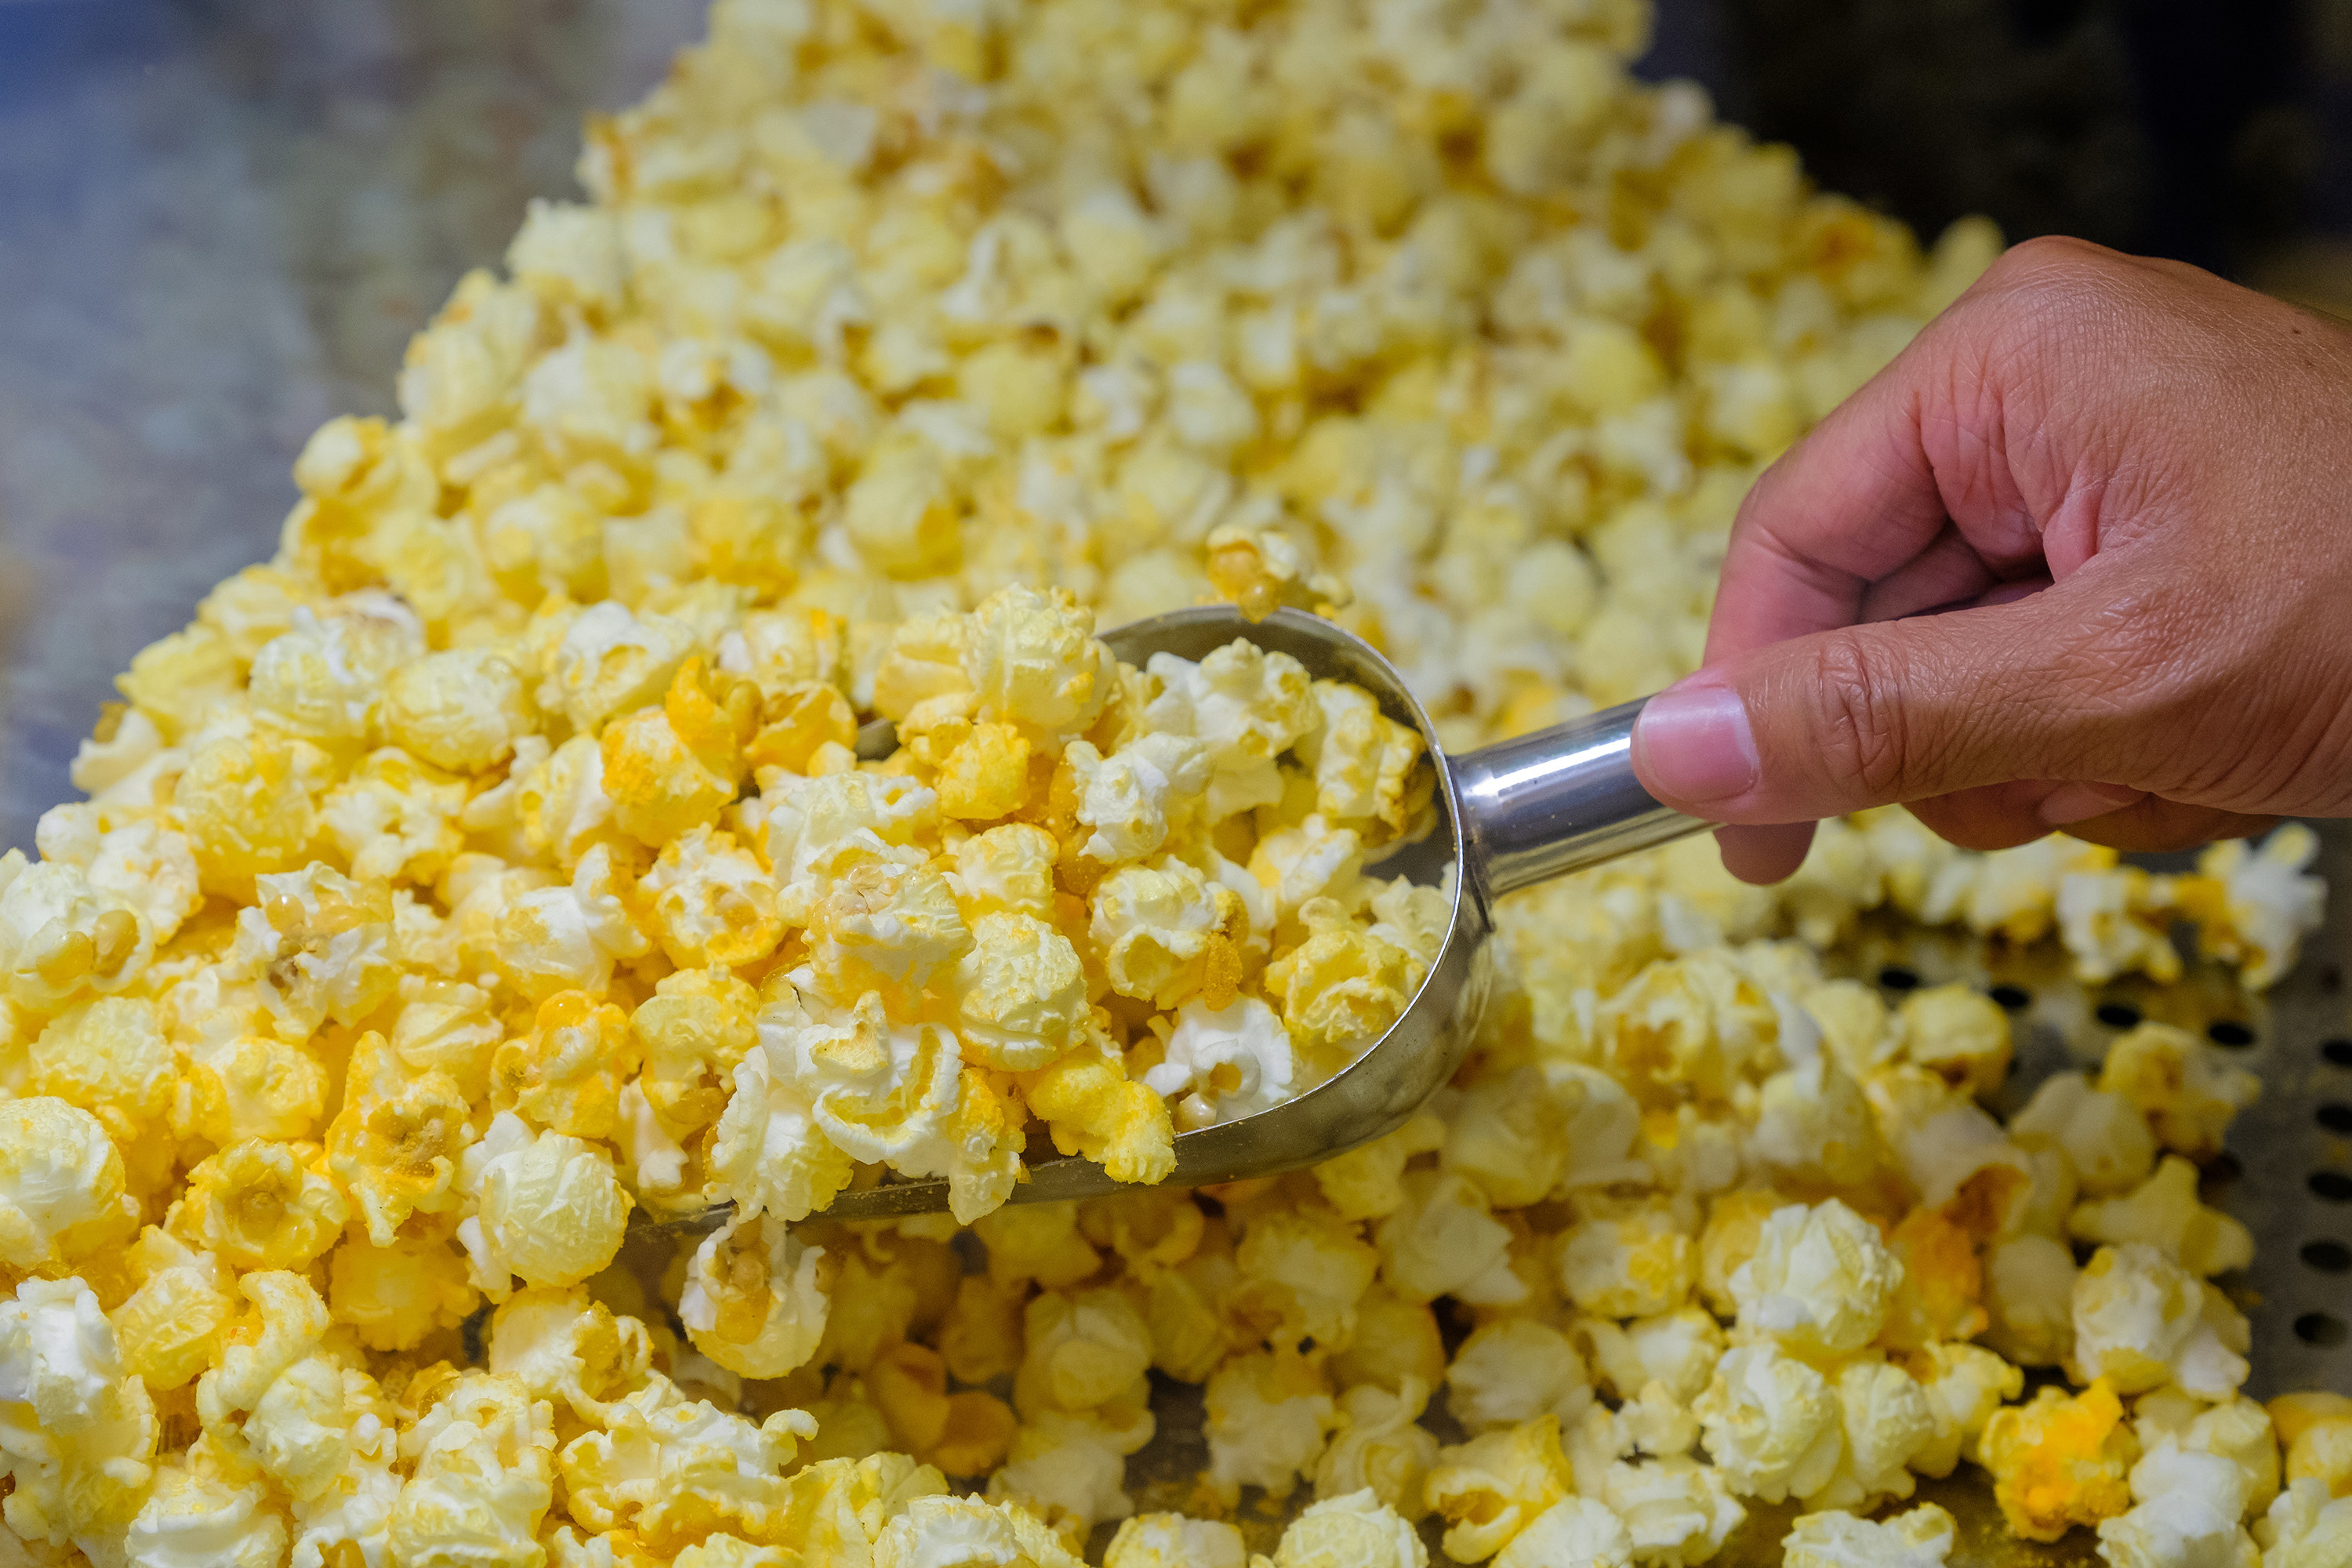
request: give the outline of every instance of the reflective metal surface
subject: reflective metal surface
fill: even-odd
[[[1489,898],[1687,835],[1707,826],[1660,805],[1645,792],[1630,765],[1630,742],[1634,721],[1648,700],[1643,698],[1538,732],[1495,743],[1452,762],[1472,863]]]

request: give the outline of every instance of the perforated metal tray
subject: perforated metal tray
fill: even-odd
[[[2224,1155],[2205,1171],[2204,1199],[2243,1220],[2258,1241],[2253,1268],[2221,1281],[2251,1320],[2254,1343],[2247,1394],[2258,1399],[2305,1387],[2352,1393],[2352,1019],[2344,977],[2352,964],[2352,824],[2315,824],[2324,847],[2316,869],[2331,889],[2326,926],[2307,942],[2298,967],[2266,993],[2248,996],[2228,969],[2194,961],[2181,983],[2159,987],[2135,978],[2090,988],[2076,983],[2054,941],[2021,951],[1872,916],[1833,963],[1842,973],[1880,983],[1891,998],[1916,984],[1961,981],[1993,991],[2011,1008],[2017,1062],[1997,1109],[2005,1116],[2020,1108],[2044,1077],[2069,1068],[2095,1068],[2112,1039],[2145,1016],[2201,1032],[2263,1080],[2263,1098],[2233,1124]],[[1984,1472],[1966,1465],[1946,1480],[1924,1482],[1913,1501],[1935,1500],[1958,1520],[1954,1568],[2056,1568],[2098,1563],[2091,1532],[2080,1529],[2053,1546],[2019,1542],[2004,1531]],[[1129,1487],[1142,1508],[1184,1509],[1207,1460],[1200,1389],[1154,1377],[1158,1436],[1129,1463]],[[1780,1562],[1780,1542],[1799,1509],[1750,1505],[1749,1518],[1716,1562],[1725,1568],[1759,1568]],[[1279,1506],[1246,1492],[1236,1521],[1255,1550],[1270,1552],[1284,1524],[1312,1498],[1305,1486]],[[1441,1394],[1423,1422],[1446,1441],[1459,1441]],[[1454,1562],[1440,1551],[1437,1521],[1423,1525],[1433,1565]],[[2189,858],[2137,858],[2155,869],[2184,869]],[[1111,1531],[1104,1526],[1093,1542],[1096,1561]]]

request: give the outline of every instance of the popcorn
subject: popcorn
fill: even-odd
[[[1776,1503],[1790,1496],[1808,1497],[1824,1489],[1837,1469],[1843,1446],[1843,1415],[1837,1390],[1817,1371],[1769,1341],[1727,1352],[1710,1386],[1695,1405],[1707,1448],[1732,1492]]]
[[[2178,980],[2181,972],[2180,956],[2170,942],[2169,926],[2177,912],[2174,879],[2152,876],[2132,866],[2104,871],[2070,872],[2060,880],[2056,906],[2063,942],[2074,958],[2076,977],[2089,984],[2099,984],[2138,971],[2163,984]]]
[[[2028,1235],[2003,1240],[1990,1249],[1984,1259],[1985,1298],[1991,1320],[1987,1341],[2003,1355],[2025,1366],[2059,1365],[2070,1358],[2074,1340],[2073,1300],[2079,1272],[2071,1247],[2050,1237]]]
[[[1962,1342],[1930,1345],[1923,1352],[1903,1359],[1903,1363],[1918,1381],[1925,1394],[1935,1433],[1912,1451],[1905,1462],[1916,1473],[1936,1478],[1949,1475],[1963,1455],[1977,1459],[1979,1438],[1993,1414],[2023,1389],[2023,1373],[1990,1351]]]
[[[442,1240],[395,1241],[387,1246],[349,1243],[337,1247],[329,1257],[329,1299],[333,1320],[351,1328],[362,1345],[377,1351],[410,1351],[433,1332],[457,1328],[469,1317],[479,1302],[479,1292],[471,1282],[466,1257]]]
[[[2011,1123],[2011,1133],[2024,1147],[2054,1146],[2066,1151],[2085,1195],[2098,1196],[2123,1193],[2140,1184],[2154,1165],[2157,1143],[2146,1121],[2127,1097],[2093,1086],[2084,1074],[2061,1071],[2043,1080],[2024,1110]]]
[[[168,1216],[166,1227],[190,1247],[213,1253],[239,1268],[300,1268],[328,1250],[349,1216],[349,1205],[324,1172],[323,1152],[315,1144],[248,1139],[217,1152],[187,1173],[187,1193]]]
[[[1251,877],[1275,895],[1278,915],[1284,921],[1295,921],[1307,902],[1321,896],[1341,900],[1354,891],[1361,866],[1361,837],[1354,828],[1334,825],[1317,812],[1295,826],[1285,826],[1261,837],[1247,864]]]
[[[1761,1226],[1756,1253],[1730,1277],[1730,1289],[1738,1305],[1741,1328],[1769,1334],[1798,1352],[1831,1355],[1849,1353],[1869,1342],[1879,1332],[1888,1303],[1902,1277],[1902,1266],[1885,1251],[1874,1228],[1837,1200],[1809,1208],[1798,1205],[1775,1211]]]
[[[186,837],[156,817],[112,811],[95,805],[58,806],[44,814],[36,833],[44,861],[78,868],[91,890],[103,900],[120,903],[145,923],[157,945],[168,942],[202,902],[197,868]]]
[[[1815,1496],[1820,1504],[1848,1507],[1864,1506],[1883,1496],[1908,1497],[1916,1488],[1907,1466],[1913,1457],[1937,1436],[1937,1415],[1918,1383],[1902,1367],[1864,1356],[1840,1367],[1835,1388],[1842,1409],[1845,1443],[1838,1471]]]
[[[1561,1287],[1580,1310],[1604,1317],[1622,1318],[1657,1314],[1679,1308],[1696,1282],[1697,1247],[1663,1203],[1623,1204],[1591,1197],[1579,1205],[1589,1216],[1570,1231],[1559,1255]]]
[[[1728,1492],[1722,1472],[1686,1458],[1669,1458],[1638,1465],[1612,1463],[1603,1479],[1603,1501],[1622,1520],[1632,1539],[1636,1560],[1690,1564],[1706,1562],[1716,1554],[1747,1517],[1747,1511]]]
[[[1149,1441],[1156,1426],[1152,1415],[1139,1406],[1122,1406],[1086,1415],[1047,1411],[1014,1433],[1003,1463],[990,1479],[991,1497],[1029,1508],[1068,1537],[1088,1531],[1099,1521],[1125,1517],[1134,1507],[1124,1492],[1124,1458]]]
[[[2323,923],[2325,889],[2318,879],[2303,874],[2317,855],[2317,838],[2306,826],[2288,822],[2273,831],[2256,850],[2240,839],[2213,845],[2200,856],[2196,877],[2184,879],[2179,897],[2184,910],[2200,921],[2200,945],[2207,953],[2240,964],[2242,982],[2252,991],[2264,988],[2294,966],[2302,937]]]
[[[2242,1223],[2198,1201],[2196,1167],[2179,1156],[2168,1155],[2146,1183],[2125,1196],[2080,1205],[2068,1218],[2068,1232],[2077,1240],[2095,1244],[2147,1243],[2198,1276],[2209,1277],[2244,1268],[2254,1258],[2252,1237]]]
[[[131,1562],[163,1563],[218,1563],[239,1568],[264,1568],[285,1561],[290,1532],[287,1517],[271,1500],[268,1483],[257,1476],[244,1479],[203,1475],[186,1463],[168,1462],[157,1466],[152,1490],[123,1532],[123,1546]]]
[[[747,964],[767,955],[782,935],[773,888],[751,854],[739,847],[732,835],[698,826],[669,841],[639,886],[640,896],[649,899],[658,941],[673,963],[684,967]]]
[[[1069,1297],[1050,1291],[1031,1300],[1024,1320],[1025,1352],[1013,1383],[1015,1406],[1033,1420],[1055,1410],[1081,1415],[1115,1404],[1139,1410],[1149,1400],[1141,1380],[1152,1356],[1149,1331],[1133,1304],[1114,1290],[1096,1290]]]
[[[249,700],[286,732],[328,745],[362,742],[381,732],[385,677],[394,668],[425,653],[423,629],[415,613],[402,601],[380,591],[363,591],[317,607],[303,605],[294,610],[288,631],[261,647],[254,656],[248,681]]]
[[[1352,1340],[1357,1304],[1372,1283],[1380,1258],[1374,1248],[1357,1237],[1354,1227],[1304,1215],[1275,1215],[1252,1221],[1235,1254],[1240,1286],[1228,1308],[1277,1318],[1264,1334],[1269,1342],[1297,1344],[1308,1340],[1327,1348],[1343,1348]]]
[[[2255,1531],[2267,1545],[2263,1556],[2263,1568],[2317,1568],[2340,1559],[2347,1549],[2352,1547],[2352,1508],[2340,1500],[2330,1501],[2325,1484],[2307,1479],[2296,1482],[2275,1500]]]
[[[1081,853],[1097,861],[1111,863],[1138,861],[1160,849],[1170,837],[1173,817],[1181,817],[1205,788],[1209,776],[1206,749],[1188,737],[1150,732],[1107,758],[1087,742],[1074,742],[1064,754],[1064,764],[1071,770],[1080,797],[1074,815],[1079,824],[1094,830],[1082,843]]]
[[[441,1071],[413,1071],[379,1034],[371,1031],[355,1043],[346,1071],[344,1107],[327,1131],[328,1164],[358,1207],[374,1247],[391,1247],[398,1230],[418,1211],[441,1214],[456,1205],[457,1161],[473,1138],[468,1098],[454,1078]]]
[[[2199,1162],[2218,1155],[2230,1121],[2259,1095],[2260,1083],[2252,1075],[2221,1061],[2217,1050],[2182,1030],[2151,1021],[2142,1024],[2113,1042],[2097,1083],[2102,1091],[2121,1096],[2147,1117],[2150,1129],[2163,1147]]]
[[[433,1390],[430,1402],[400,1436],[401,1458],[414,1466],[393,1507],[388,1531],[393,1562],[457,1561],[522,1564],[537,1560],[537,1527],[552,1501],[555,1457],[550,1406],[529,1401],[516,1384],[488,1373],[465,1372]]]
[[[645,1385],[614,1403],[615,1416],[604,1429],[586,1431],[564,1445],[557,1456],[564,1483],[566,1509],[592,1530],[631,1530],[651,1553],[669,1553],[701,1541],[715,1528],[754,1542],[784,1536],[792,1492],[782,1473],[795,1459],[801,1442],[815,1435],[815,1422],[802,1410],[779,1411],[759,1425],[699,1401],[688,1401],[667,1380],[652,1373]]]
[[[1296,1069],[1289,1035],[1275,1011],[1255,998],[1242,997],[1215,1011],[1195,997],[1177,1009],[1175,1026],[1167,1041],[1161,1063],[1145,1070],[1142,1081],[1154,1091],[1173,1102],[1187,1127],[1204,1126],[1256,1113],[1291,1097]]]
[[[1958,225],[1927,260],[1900,227],[1805,187],[1793,156],[1714,124],[1700,93],[1634,81],[1640,5],[1187,14],[968,9],[845,26],[828,1],[722,0],[666,89],[589,131],[585,205],[535,204],[499,277],[471,273],[410,352],[396,420],[333,420],[303,450],[281,549],[134,659],[28,859],[0,856],[0,1221],[26,1344],[79,1346],[78,1436],[40,1410],[0,1423],[13,1538],[95,1561],[774,1568],[791,1561],[1070,1564],[1091,1528],[1130,1512],[1125,1461],[1151,1433],[1145,1370],[1208,1384],[1207,1498],[1316,1486],[1269,1563],[1424,1563],[1411,1521],[1436,1504],[1458,1549],[1504,1563],[1702,1562],[1727,1548],[1746,1493],[1806,1500],[1787,1554],[1941,1561],[1936,1514],[1868,1525],[1847,1514],[1981,1458],[2038,1528],[2105,1520],[2111,1558],[2246,1562],[2250,1510],[2273,1556],[2316,1561],[2347,1452],[2334,1409],[2238,1400],[2243,1324],[2201,1278],[2243,1262],[2244,1233],[2194,1201],[2192,1161],[2213,1152],[2252,1086],[2186,1035],[2134,1030],[2095,1079],[2062,1074],[2008,1130],[1983,1106],[2007,1073],[2008,1022],[1975,990],[1936,985],[1888,1006],[1817,950],[1876,917],[2063,944],[2079,975],[2177,975],[2176,914],[2254,988],[2284,971],[2319,909],[2303,828],[2154,878],[2062,836],[1988,856],[1950,848],[1898,809],[1829,824],[1783,889],[1738,886],[1697,839],[1503,900],[1491,1009],[1454,1082],[1391,1135],[1292,1176],[1076,1205],[1004,1205],[1045,1142],[1139,1184],[1171,1172],[1174,1135],[1274,1107],[1340,1069],[1406,1007],[1448,936],[1452,891],[1366,874],[1366,858],[1423,826],[1437,772],[1374,698],[1248,643],[1122,667],[1095,626],[1213,597],[1322,613],[1389,653],[1456,752],[1655,689],[1697,667],[1715,562],[1756,466],[1860,384],[1998,252],[1983,224]],[[947,1179],[950,1215],[791,1229],[883,1170]],[[630,1206],[734,1202],[732,1219],[670,1260],[618,1250]],[[1110,1560],[1240,1562],[1237,1531],[1168,1516],[1122,1531]],[[2007,1357],[2107,1376],[2082,1397],[2022,1408]],[[1419,1417],[1440,1383],[1470,1440],[1443,1454]],[[866,717],[896,728],[893,756],[858,760]]]
[[[1841,1511],[1810,1513],[1800,1517],[1781,1543],[1786,1568],[1942,1568],[1955,1542],[1956,1525],[1949,1512],[1929,1502],[1882,1522],[1872,1522]]]
[[[826,1249],[805,1246],[781,1223],[740,1212],[695,1249],[678,1307],[679,1316],[698,1350],[722,1367],[750,1377],[777,1377],[803,1364],[815,1353],[826,1328],[829,1307],[820,1271]]]
[[[629,918],[619,867],[607,845],[598,844],[582,856],[568,885],[540,888],[496,903],[489,956],[499,980],[536,1003],[568,989],[597,994],[608,988],[615,962],[644,956],[651,943]],[[470,911],[461,908],[456,916],[462,923]]]
[[[97,1115],[122,1143],[134,1143],[142,1124],[160,1122],[169,1104],[173,1053],[160,1028],[154,1005],[141,998],[105,998],[78,1005],[58,1015],[35,1037],[26,1052],[23,1090],[28,1098],[56,1100]]]
[[[1527,1286],[1511,1268],[1509,1229],[1494,1219],[1482,1193],[1464,1176],[1445,1173],[1409,1171],[1402,1181],[1406,1201],[1378,1226],[1375,1237],[1381,1258],[1381,1278],[1391,1289],[1409,1301],[1427,1301],[1444,1294],[1481,1305],[1509,1305],[1526,1298]]]
[[[2275,1424],[2277,1439],[2285,1445],[2284,1473],[2290,1482],[2315,1479],[2324,1483],[2332,1495],[2352,1493],[2352,1406],[2336,1394],[2305,1393],[2282,1395],[2270,1403],[2269,1413]]]
[[[2183,1451],[2166,1444],[2145,1455],[2132,1469],[2135,1508],[2098,1524],[2102,1555],[2114,1563],[2134,1565],[2197,1561],[2232,1563],[2251,1568],[2260,1561],[2255,1542],[2238,1525],[2248,1506],[2242,1477],[2228,1459],[2207,1454]]]
[[[577,1284],[608,1265],[619,1248],[631,1200],[619,1185],[609,1154],[602,1146],[555,1131],[535,1131],[512,1111],[502,1111],[460,1158],[458,1185],[479,1207],[457,1227],[471,1263],[474,1284],[497,1301],[511,1290],[511,1277],[519,1275],[530,1285]]]
[[[238,1311],[232,1276],[211,1253],[193,1250],[163,1230],[150,1226],[126,1255],[137,1286],[110,1315],[125,1371],[138,1374],[152,1392],[167,1392],[185,1385],[214,1362],[219,1353],[219,1335]]]
[[[1493,1561],[1501,1568],[1537,1568],[1551,1563],[1591,1563],[1596,1568],[1624,1568],[1632,1563],[1633,1540],[1624,1524],[1604,1505],[1581,1497],[1569,1497],[1547,1509],[1515,1536]]]
[[[1411,784],[1423,746],[1417,731],[1385,717],[1368,692],[1339,682],[1318,679],[1312,688],[1321,721],[1300,750],[1301,760],[1313,771],[1317,813],[1335,825],[1347,825],[1360,834],[1373,823],[1393,834],[1403,832],[1416,803],[1411,799]]]
[[[1776,1016],[1765,994],[1716,954],[1702,953],[1653,966],[1607,1004],[1608,1068],[1646,1103],[1671,1104],[1685,1099],[1719,1100],[1727,1094],[1733,1077],[1755,1056],[1770,1047],[1779,1029]]]
[[[2128,1394],[2170,1384],[2211,1401],[2229,1398],[2248,1373],[2242,1353],[2250,1346],[2247,1322],[2219,1291],[2143,1242],[2100,1247],[2077,1279],[2074,1299],[2074,1345],[2071,1365]]]
[[[1290,1495],[1302,1473],[1313,1469],[1339,1417],[1338,1409],[1316,1364],[1291,1352],[1253,1352],[1229,1360],[1207,1382],[1205,1426],[1210,1458],[1205,1482],[1229,1505],[1243,1485],[1255,1485],[1276,1499]]]
[[[2011,1530],[2027,1540],[2055,1541],[2076,1523],[2095,1525],[2126,1511],[2131,1500],[2126,1476],[2138,1450],[2112,1387],[2103,1380],[2093,1383],[2079,1397],[2045,1386],[2026,1405],[2004,1407],[1989,1421],[1980,1442],[1984,1463],[1995,1477],[1995,1498]]]
[[[812,978],[817,989],[845,1005],[862,1007],[868,997],[909,1010],[935,972],[954,965],[973,942],[943,876],[930,868],[870,861],[849,867],[811,912],[808,927]]]
[[[1376,932],[1355,929],[1335,900],[1315,900],[1297,911],[1307,938],[1267,967],[1265,981],[1269,993],[1282,999],[1284,1022],[1295,1043],[1323,1061],[1351,1059],[1384,1034],[1404,1012],[1427,970],[1415,955]]]
[[[1457,1447],[1441,1448],[1423,1483],[1424,1494],[1432,1509],[1449,1522],[1443,1546],[1448,1554],[1463,1562],[1482,1562],[1502,1549],[1538,1517],[1571,1493],[1570,1468],[1559,1446],[1559,1428],[1555,1417],[1545,1415],[1517,1426],[1493,1430]]]
[[[704,826],[735,796],[743,742],[751,738],[756,721],[757,692],[741,683],[710,680],[698,658],[680,668],[659,708],[647,707],[624,713],[605,727],[600,742],[603,783],[619,828],[646,846],[657,848],[697,826]]]
[[[7,1417],[0,1439],[0,1466],[13,1484],[5,1504],[5,1523],[19,1539],[62,1548],[79,1541],[106,1539],[125,1528],[140,1508],[158,1434],[155,1413],[141,1382],[125,1381],[114,1335],[91,1289],[79,1279],[48,1280],[25,1279],[0,1307],[0,1412]]]
[[[27,868],[18,851],[0,856],[0,986],[16,1005],[51,1010],[88,997],[120,993],[134,982],[152,953],[153,932],[123,900],[99,893],[71,864],[46,860]]]
[[[2007,1016],[1990,998],[1964,985],[1952,984],[1915,991],[1905,998],[1896,1014],[1906,1058],[1982,1098],[1997,1089],[2006,1073],[2011,1057],[2011,1033]]]
[[[1198,993],[1213,992],[1207,999],[1217,1012],[1229,1007],[1241,966],[1227,932],[1245,916],[1239,897],[1172,856],[1148,866],[1124,866],[1097,883],[1092,899],[1090,935],[1113,989],[1121,994],[1150,1001],[1162,1010],[1174,1010]]]
[[[440,775],[394,747],[372,752],[351,776],[327,793],[320,804],[320,824],[359,879],[428,883],[436,879],[464,845],[458,821],[467,800],[464,781]]]
[[[794,1004],[772,1006],[761,1016],[761,1060],[771,1081],[785,1076],[808,1106],[807,1118],[814,1131],[850,1158],[891,1162],[910,1174],[944,1173],[943,1131],[955,1108],[961,1073],[953,1037],[935,1025],[898,1025],[887,1019],[877,994],[869,992],[848,1009],[834,1008],[805,989]],[[751,1058],[737,1070],[740,1099]]]
[[[1122,1521],[1105,1555],[1106,1568],[1246,1568],[1247,1555],[1240,1532],[1229,1524],[1166,1513],[1140,1513]]]
[[[1264,652],[1244,640],[1216,649],[1197,664],[1166,652],[1153,655],[1146,667],[1160,689],[1143,710],[1144,721],[1159,731],[1193,737],[1209,750],[1208,816],[1213,823],[1255,806],[1278,804],[1284,792],[1276,760],[1320,721],[1307,670],[1288,655]]]
[[[1572,1429],[1592,1402],[1592,1389],[1580,1357],[1568,1337],[1537,1320],[1507,1317],[1478,1327],[1460,1347],[1446,1372],[1450,1412],[1473,1435],[1503,1426],[1517,1424],[1547,1412],[1556,1417],[1563,1430]]]
[[[593,735],[613,715],[644,708],[668,688],[694,647],[692,631],[679,621],[654,613],[640,617],[620,604],[606,599],[578,613],[553,647],[534,698],[541,709],[561,712],[580,733]]]
[[[1429,1554],[1412,1528],[1368,1489],[1308,1505],[1285,1532],[1272,1562],[1280,1568],[1426,1568]]]
[[[537,727],[529,676],[509,650],[484,646],[424,655],[394,668],[385,682],[383,727],[393,744],[424,763],[460,775],[484,773],[513,754],[518,742]]]
[[[905,1510],[890,1520],[875,1542],[875,1563],[889,1564],[938,1564],[942,1568],[1003,1564],[1007,1568],[1071,1568],[1081,1561],[1065,1548],[1047,1527],[1017,1505],[992,1505],[968,1499],[933,1496],[913,1499]]]
[[[1408,1374],[1394,1392],[1370,1384],[1349,1388],[1339,1397],[1339,1412],[1345,1421],[1317,1463],[1314,1479],[1317,1498],[1328,1501],[1368,1489],[1386,1507],[1413,1520],[1426,1510],[1422,1481],[1439,1451],[1437,1437],[1415,1423],[1428,1398],[1426,1384]]]
[[[2172,1390],[2141,1398],[2135,1409],[2135,1427],[2145,1452],[2151,1455],[2168,1444],[2183,1452],[2216,1456],[2234,1465],[2244,1499],[2240,1513],[2259,1513],[2267,1509],[2281,1486],[2279,1442],[2270,1412],[2242,1395],[2208,1407],[2192,1397]],[[2136,1477],[2135,1497],[2144,1489]],[[2161,1472],[2150,1470],[2151,1480]]]

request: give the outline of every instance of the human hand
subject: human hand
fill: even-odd
[[[2181,264],[2129,258],[2074,240],[2034,240],[2013,248],[1890,364],[1759,478],[1735,522],[1701,670],[1652,700],[1634,729],[1632,760],[1646,788],[1666,804],[1718,823],[1724,863],[1746,880],[1771,881],[1796,869],[1819,818],[1898,801],[1954,844],[1989,849],[2025,843],[2054,827],[2122,849],[2163,849],[2257,830],[2270,815],[2352,816],[2352,331]]]

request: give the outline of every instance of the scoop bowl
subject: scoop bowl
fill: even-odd
[[[1328,620],[1285,608],[1253,623],[1231,605],[1210,605],[1138,620],[1099,634],[1118,659],[1139,668],[1163,651],[1196,661],[1238,637],[1297,659],[1312,678],[1348,681],[1372,695],[1389,718],[1418,731],[1435,775],[1427,832],[1382,849],[1370,869],[1443,889],[1450,904],[1448,931],[1419,989],[1392,1026],[1348,1066],[1296,1098],[1256,1113],[1175,1135],[1175,1167],[1165,1184],[1192,1188],[1265,1176],[1326,1161],[1394,1131],[1454,1074],[1472,1041],[1493,984],[1494,900],[1513,889],[1678,837],[1707,825],[1659,805],[1633,775],[1629,745],[1639,700],[1454,757],[1444,754],[1428,716],[1393,667],[1371,646]],[[948,1210],[947,1179],[888,1179],[840,1193],[823,1213],[829,1219],[874,1219]],[[1083,1156],[1033,1160],[1009,1202],[1048,1202],[1096,1197],[1127,1187]],[[675,1232],[713,1230],[733,1212],[724,1205],[665,1215],[637,1210],[631,1227]],[[894,742],[884,726],[870,724],[859,739],[861,754],[887,754]]]

